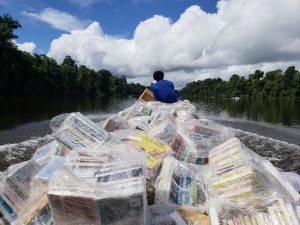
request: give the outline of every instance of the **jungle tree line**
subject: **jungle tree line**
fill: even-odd
[[[237,74],[232,75],[228,81],[223,80],[220,78],[213,78],[206,79],[202,81],[196,81],[189,83],[181,90],[181,94],[187,98],[195,98],[220,97],[224,98],[239,97],[253,97],[258,98],[281,97],[300,97],[300,73],[296,70],[294,66],[289,66],[284,72],[281,70],[276,70],[264,73],[263,71],[257,70],[252,74],[250,74],[246,77],[237,75]]]
[[[139,84],[127,83],[126,76],[117,77],[112,75],[110,71],[104,69],[97,71],[90,69],[83,65],[78,66],[75,61],[70,56],[66,56],[62,63],[58,64],[55,60],[43,54],[36,54],[32,55],[28,53],[19,50],[13,41],[14,39],[18,38],[13,32],[22,26],[8,14],[3,14],[0,18],[0,96],[18,95],[70,95],[99,96],[104,96],[125,97],[130,95],[137,96],[142,93],[145,87]]]

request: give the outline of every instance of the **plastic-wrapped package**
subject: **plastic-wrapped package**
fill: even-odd
[[[68,113],[65,113],[61,114],[51,119],[50,123],[50,127],[54,133],[55,132],[57,131],[57,130],[62,124],[69,115]]]
[[[173,113],[168,110],[166,111],[155,111],[151,114],[150,123],[151,126],[156,126],[166,122],[166,121],[170,121],[170,122],[174,123],[175,118],[174,117]]]
[[[209,218],[208,216],[204,214],[194,210],[188,209],[176,209],[172,214],[171,212],[170,217],[175,221],[177,225],[184,225],[195,224],[206,225],[210,225]]]
[[[9,173],[2,182],[3,182],[0,194],[0,211],[5,218],[10,222],[14,221],[20,213],[25,201],[29,198],[31,189],[31,182],[32,178],[37,171],[38,167],[35,161],[31,159],[31,160],[21,164],[17,167],[12,170]]]
[[[17,215],[4,199],[0,196],[0,205],[1,221],[5,224],[9,224],[14,221],[17,220],[18,216]]]
[[[51,213],[49,205],[47,204],[42,208],[37,211],[27,224],[30,225],[51,225],[53,224],[52,221]]]
[[[152,109],[145,103],[141,102],[137,102],[130,107],[118,113],[118,115],[125,119],[126,120],[130,119],[134,117],[143,116],[150,116],[152,111]]]
[[[188,144],[185,145],[190,148],[189,151],[194,152],[193,154],[197,156],[201,163],[195,163],[198,164],[203,164],[207,163],[208,159],[208,154],[211,149],[216,146],[233,137],[234,133],[230,129],[207,120],[190,119],[183,122],[177,122],[177,129],[181,131],[179,132],[183,138]]]
[[[300,207],[299,202],[296,206],[296,210],[298,218],[299,222],[300,220]]]
[[[136,117],[136,115],[132,110],[130,107],[125,109],[124,110],[119,112],[120,113],[116,114],[125,120],[127,120],[131,118]]]
[[[111,132],[118,130],[125,129],[129,128],[129,125],[127,121],[120,116],[116,114],[117,115],[113,115],[108,118],[107,119],[104,124],[103,127],[106,131]]]
[[[177,224],[170,216],[171,213],[174,212],[175,209],[172,207],[164,205],[151,205],[149,208],[148,224],[151,225],[177,225]]]
[[[300,192],[300,175],[294,172],[281,172],[282,176],[299,192]]]
[[[57,130],[55,134],[56,138],[72,149],[79,147],[85,147],[93,143],[99,143],[97,144],[104,143],[109,137],[109,133],[96,125],[96,124],[80,113],[70,113],[64,121]]]
[[[290,185],[272,165],[272,164],[245,147],[237,138],[233,138],[211,150],[209,154],[210,175],[209,179],[210,195],[215,198],[222,199],[235,204],[235,205],[244,210],[253,211],[260,207],[270,203],[274,197],[281,197],[290,202],[294,202],[299,201],[300,197],[296,190]]]
[[[174,112],[174,113],[178,119],[182,120],[186,120],[189,119],[194,118],[194,114],[196,110],[196,109],[195,105],[191,104],[188,100],[183,100],[185,101],[179,101],[173,104]]]
[[[202,166],[189,164],[181,162],[172,157],[166,157],[163,161],[162,167],[155,183],[155,204],[176,205],[182,207],[194,208],[203,212],[205,211],[204,206],[206,202],[206,192],[207,186],[205,177],[207,169],[207,166]]]
[[[139,132],[138,132],[133,136],[129,137],[129,142],[133,144],[135,146],[141,149],[146,153],[147,159],[146,165],[147,175],[147,179],[152,179],[156,177],[159,169],[162,162],[163,158],[172,153],[172,150],[170,146],[156,139],[154,139],[143,133]]]
[[[46,193],[43,193],[43,194],[31,199],[26,204],[17,220],[12,223],[12,225],[22,225],[26,224],[31,225],[37,225],[35,224],[42,225],[50,225],[52,221],[50,209],[48,205],[48,201]]]
[[[297,217],[295,209],[291,203],[287,202],[281,198],[273,198],[270,202],[258,208],[254,211],[248,212],[232,205],[225,203],[216,202],[212,204],[209,208],[209,214],[211,225],[233,225],[237,224],[242,225],[299,225],[299,221]]]
[[[129,127],[133,129],[141,130],[142,131],[146,131],[150,129],[149,120],[150,120],[150,116],[138,116],[140,117],[135,117],[128,120]]]
[[[125,145],[105,145],[90,147],[83,150],[75,150],[69,154],[63,167],[56,172],[51,179],[48,191],[48,197],[53,219],[54,225],[75,225],[88,224],[115,225],[119,224],[130,225],[141,225],[145,224],[146,196],[145,190],[146,186],[144,162],[145,162],[144,154]]]
[[[139,116],[150,116],[152,111],[152,109],[147,106],[147,105],[140,102],[137,102],[131,107],[134,112]]]
[[[178,133],[178,131],[176,125],[169,120],[167,120],[157,125],[152,127],[147,133],[150,136],[158,139],[163,141],[167,143],[172,147],[172,143],[175,147],[176,138],[177,140],[177,135],[180,136]],[[171,148],[176,152],[177,152],[177,148]]]
[[[40,181],[48,183],[51,177],[55,172],[57,170],[61,167],[65,160],[65,158],[61,156],[52,156],[48,163],[35,175],[33,179],[36,180],[40,180]]]
[[[150,108],[153,110],[154,110],[156,109],[160,111],[164,108],[166,108],[165,106],[169,105],[171,104],[166,104],[159,101],[152,101],[144,103]]]
[[[58,156],[66,156],[70,151],[70,149],[58,140],[53,140],[53,141],[49,143],[38,148],[34,154],[32,158],[36,161],[39,166],[45,165],[50,159],[51,157],[55,155]]]
[[[214,122],[202,119],[196,120],[198,119],[192,119],[194,120],[189,120],[182,123],[178,124],[182,129],[185,134],[195,143],[197,150],[199,150],[207,152],[218,145],[228,140],[233,137],[234,137],[234,133],[231,129],[215,123]]]
[[[166,120],[166,121],[154,127],[147,134],[152,137],[156,138],[165,142],[169,144],[174,152],[174,156],[176,159],[190,163],[197,164],[201,164],[199,165],[206,164],[208,161],[208,157],[206,152],[204,155],[203,151],[201,151],[197,150],[193,142],[173,123],[172,124],[171,120]]]
[[[167,155],[171,155],[173,151],[169,145],[157,139],[151,137],[142,132],[129,130],[123,130],[112,134],[111,143],[125,143],[130,146],[143,150],[146,155],[147,159],[146,163],[147,179],[153,180],[157,175],[159,169],[161,165],[163,158],[167,156]]]

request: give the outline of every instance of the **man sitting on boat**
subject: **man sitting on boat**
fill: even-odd
[[[156,83],[152,85],[152,91],[154,95],[155,100],[158,101],[165,103],[173,103],[179,101],[177,100],[181,100],[181,97],[175,91],[173,82],[172,82],[168,80],[164,80],[164,73],[161,71],[155,71],[153,75],[153,79],[157,81]]]

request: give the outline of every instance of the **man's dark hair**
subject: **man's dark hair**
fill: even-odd
[[[153,79],[157,81],[162,80],[163,80],[164,76],[164,73],[161,71],[155,71],[153,74]]]

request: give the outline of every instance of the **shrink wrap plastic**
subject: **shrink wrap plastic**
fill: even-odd
[[[0,205],[0,211],[3,216],[2,220],[9,224],[17,225],[28,224],[36,224],[37,220],[40,224],[50,224],[51,220],[51,215],[49,209],[47,209],[47,199],[46,192],[48,185],[46,184],[35,184],[34,186],[33,178],[39,168],[35,161],[32,159],[24,163],[22,163],[10,170],[8,174],[2,182],[3,187],[1,188]]]
[[[114,132],[115,131],[129,128],[129,126],[128,122],[119,115],[113,115],[108,118],[107,119],[104,124],[103,127],[106,131],[110,132]]]
[[[197,211],[185,208],[176,208],[164,205],[153,205],[149,207],[150,214],[149,212],[149,219],[148,224],[151,225],[209,225],[209,217]]]
[[[204,119],[191,119],[193,120],[189,120],[182,122],[184,123],[180,122],[176,125],[178,125],[188,137],[190,139],[195,143],[197,149],[200,150],[207,151],[207,153],[214,147],[228,140],[233,137],[234,137],[234,133],[231,129],[215,123],[211,121]]]
[[[173,114],[175,117],[183,119],[194,118],[196,109],[196,107],[188,101],[186,99],[185,101],[181,101],[171,104],[167,104],[159,102],[148,102],[146,103],[148,107],[152,109],[152,114],[164,113],[165,114]]]
[[[179,160],[194,164],[206,164],[208,160],[207,158],[207,154],[203,154],[201,151],[197,151],[197,150],[193,141],[188,138],[171,120],[168,120],[156,126],[148,132],[148,135],[155,138],[159,140],[163,140],[165,142],[169,144],[174,152],[174,157]]]
[[[207,187],[206,180],[205,176],[207,172],[207,166],[202,166],[185,163],[179,161],[172,157],[166,157],[163,161],[163,165],[155,183],[155,203],[158,204],[170,205],[182,207],[195,209],[204,212],[205,208]]]
[[[128,120],[129,128],[143,131],[148,131],[150,128],[149,122],[150,118],[150,116],[138,116],[140,117],[135,117]]]
[[[127,145],[143,151],[145,154],[147,159],[145,164],[146,168],[146,175],[147,179],[153,181],[156,177],[162,163],[163,158],[167,156],[172,154],[172,150],[170,146],[164,142],[157,139],[151,137],[142,132],[130,130],[123,130],[121,131],[115,132],[112,136],[110,141],[113,143],[124,143]]]
[[[39,170],[35,176],[34,175],[33,182],[34,184],[38,184],[39,183],[35,181],[40,181],[41,183],[45,183],[47,184],[54,173],[61,167],[65,160],[65,158],[61,156],[52,156],[52,157],[44,167]]]
[[[228,204],[233,206],[239,210],[243,215],[244,213],[253,215],[262,211],[268,214],[268,220],[274,221],[269,223],[256,223],[258,224],[298,224],[297,218],[292,222],[286,222],[288,216],[294,218],[295,211],[292,205],[300,199],[298,192],[291,186],[273,166],[272,164],[247,148],[237,138],[233,138],[211,150],[209,154],[209,174],[208,179],[209,195],[211,199],[217,199]],[[211,218],[221,218],[227,214],[217,210],[217,213],[210,213]],[[254,224],[248,222],[249,218],[245,219],[241,218],[242,222],[236,224]],[[233,220],[229,222],[214,222],[211,224],[232,224]],[[276,219],[282,222],[275,223]],[[233,210],[232,216],[235,215]]]
[[[208,216],[204,214],[194,210],[183,208],[179,209],[176,209],[172,214],[171,212],[170,217],[175,221],[177,225],[187,225],[191,224],[196,225],[198,224],[203,225],[210,225],[209,218]]]
[[[168,111],[155,111],[151,114],[150,123],[151,128],[155,126],[159,125],[163,123],[168,122],[174,123],[174,114],[172,112]]]
[[[70,151],[70,149],[58,140],[55,140],[51,142],[38,148],[34,154],[32,158],[34,159],[39,166],[45,165],[51,158],[53,156],[66,156]]]
[[[48,201],[46,193],[46,189],[45,188],[43,194],[36,195],[29,200],[24,207],[17,220],[12,223],[12,225],[21,225],[25,224],[32,225],[50,225],[52,222],[51,216],[51,212],[48,203]]]
[[[23,207],[25,203],[31,194],[31,181],[34,175],[38,171],[38,167],[35,161],[31,159],[28,161],[19,165],[9,172],[7,176],[2,180],[0,196],[0,211],[3,216],[8,220],[6,221],[12,222],[17,219],[17,218],[21,213]]]
[[[126,120],[130,119],[134,117],[143,116],[150,116],[152,112],[152,110],[148,105],[147,103],[140,102],[136,102],[134,105],[118,113],[118,115]]]
[[[151,205],[149,208],[148,225],[177,225],[177,223],[171,218],[170,214],[174,212],[175,209],[172,207],[164,205],[156,204],[158,205]]]
[[[300,175],[294,172],[281,172],[282,176],[299,192],[300,192]]]
[[[54,174],[50,182],[48,193],[48,199],[52,214],[54,225],[98,224],[104,225],[107,224],[141,225],[145,224],[146,191],[146,186],[144,162],[145,162],[144,155],[136,150],[123,145],[105,145],[90,147],[83,150],[75,150],[70,153],[63,167]]]
[[[145,104],[140,102],[138,102],[134,104],[131,108],[134,113],[138,116],[150,116],[152,111],[152,109]]]
[[[100,144],[105,142],[109,137],[109,133],[96,125],[96,124],[80,113],[70,113],[65,119],[58,128],[55,133],[56,138],[72,149],[75,148],[85,147],[91,144],[96,143]]]
[[[59,128],[69,115],[68,113],[64,113],[62,114],[61,114],[51,119],[50,124],[49,124],[51,129],[52,129],[53,132],[56,132],[58,128]]]
[[[185,140],[189,143],[190,149],[195,148],[198,156],[204,162],[201,164],[207,163],[208,159],[208,154],[211,149],[231,138],[234,137],[234,133],[231,129],[214,123],[214,122],[203,119],[190,119],[183,121],[177,121],[177,126]]]
[[[166,120],[152,127],[147,133],[150,136],[163,141],[169,144],[176,153],[177,151],[177,149],[172,147],[172,143],[176,141],[176,137],[177,135],[179,136],[177,128],[175,124],[170,120]]]
[[[283,198],[278,197],[276,198],[272,198],[272,201],[268,201],[268,203],[258,208],[254,211],[250,212],[225,202],[215,202],[209,207],[209,211],[210,223],[212,225],[258,225],[298,225],[299,221],[297,217],[296,212],[293,206],[290,202],[285,201]]]
[[[80,113],[63,114],[52,119],[50,125],[57,139],[37,149],[31,160],[10,167],[0,183],[0,223],[17,225],[26,224],[50,225],[53,221],[53,225],[144,225],[146,221],[146,210],[148,215],[148,225],[208,225],[208,218],[211,225],[300,225],[297,211],[300,215],[300,197],[295,188],[299,188],[299,175],[292,173],[281,173],[269,162],[247,148],[234,136],[232,130],[207,120],[197,118],[194,105],[187,101],[181,101],[173,104],[166,104],[158,102],[139,102],[119,113],[108,118],[102,129]],[[146,209],[146,190],[149,195],[148,204],[155,204]],[[209,165],[195,165],[207,163],[209,157]],[[210,218],[202,213],[206,212]]]
[[[176,103],[175,102],[174,109],[174,113],[175,117],[179,120],[186,120],[191,119],[197,117],[195,114],[196,110],[196,107],[188,101],[186,100],[184,101],[180,101]]]

